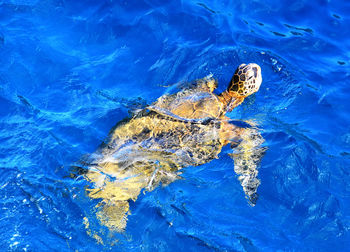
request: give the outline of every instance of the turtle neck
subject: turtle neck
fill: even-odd
[[[228,112],[232,111],[232,110],[243,102],[245,97],[240,96],[234,91],[225,90],[225,91],[221,93],[218,97],[224,106],[225,110]]]

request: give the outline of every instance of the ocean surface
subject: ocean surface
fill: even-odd
[[[0,0],[0,251],[348,251],[350,244],[350,6],[350,1],[314,0],[281,1],[221,0],[176,1],[144,0],[122,1]],[[71,177],[71,165],[84,155],[94,152],[116,123],[129,116],[131,111],[145,107],[167,92],[174,83],[190,81],[211,74],[219,81],[218,92],[225,90],[238,64],[254,62],[262,67],[263,82],[259,91],[228,115],[233,119],[254,121],[258,126],[264,139],[267,150],[259,166],[259,198],[254,208],[248,204],[234,170],[233,162],[228,155],[230,149],[223,149],[218,158],[204,165],[182,169],[182,178],[165,187],[160,186],[151,192],[141,193],[137,201],[129,203],[131,212],[125,233],[113,232],[100,224],[94,212],[96,203],[88,197],[85,190],[90,183],[81,177]],[[90,230],[99,235],[94,237],[87,232],[86,217],[90,223]]]

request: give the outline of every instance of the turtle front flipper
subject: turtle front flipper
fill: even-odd
[[[178,121],[185,122],[185,123],[202,124],[207,124],[212,121],[216,119],[215,117],[211,117],[197,118],[189,118],[183,117],[173,113],[172,111],[167,109],[158,107],[152,105],[147,107],[147,109],[163,116],[169,117]]]
[[[260,184],[260,180],[257,178],[258,174],[258,166],[266,150],[262,145],[264,141],[263,137],[259,134],[258,130],[254,128],[240,128],[239,132],[240,142],[238,145],[233,146],[234,152],[230,155],[234,160],[234,170],[237,175],[246,197],[249,201],[250,205],[254,206],[258,198],[257,189]]]
[[[193,82],[193,88],[191,88],[197,91],[195,92],[209,92],[211,93],[217,88],[218,84],[216,80],[214,79],[212,74],[209,75],[201,79],[199,79]]]
[[[178,83],[167,86],[165,87],[169,87],[169,93],[171,94],[175,92],[183,91],[200,92],[208,92],[212,93],[217,87],[218,85],[217,80],[214,79],[212,74],[210,74],[206,76],[206,77],[192,81],[189,82],[187,81],[178,82]]]
[[[157,99],[158,100],[146,108],[149,110],[154,111],[160,114],[172,117],[175,115],[182,117],[186,119],[200,119],[207,116],[202,116],[203,105],[211,105],[211,103],[214,103],[208,111],[214,110],[215,118],[217,113],[218,107],[219,102],[213,92],[217,86],[217,81],[211,75],[179,87],[180,91],[174,93],[170,90],[165,94]],[[192,118],[190,114],[197,113],[201,114]],[[180,115],[178,114],[179,110],[181,112]],[[199,107],[195,106],[199,104]],[[180,116],[183,114],[185,116]]]

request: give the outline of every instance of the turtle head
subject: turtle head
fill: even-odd
[[[254,63],[251,63],[247,64],[241,64],[236,70],[231,80],[229,87],[228,86],[228,91],[233,92],[236,97],[243,98],[243,99],[248,96],[258,91],[262,82],[262,79],[261,70],[260,66]]]

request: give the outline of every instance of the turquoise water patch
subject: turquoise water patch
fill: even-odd
[[[291,3],[275,1],[41,1],[0,1],[0,229],[0,248],[5,251],[99,251],[103,249],[115,251],[344,251],[350,246],[349,170],[350,160],[349,73],[350,55],[349,4],[345,1],[295,1]],[[94,152],[115,124],[173,89],[175,83],[190,81],[212,74],[219,82],[218,93],[226,88],[237,66],[253,61],[262,67],[263,82],[259,91],[245,100],[243,104],[228,114],[231,119],[255,121],[262,133],[267,150],[259,168],[259,198],[254,208],[248,204],[234,170],[229,148],[225,147],[216,159],[198,167],[188,167],[182,170],[182,179],[148,193],[141,193],[136,202],[131,202],[127,228],[124,233],[116,233],[103,226],[96,217],[95,201],[87,196],[85,189],[90,184],[82,176],[71,178],[71,166],[84,155]],[[98,237],[88,233],[85,218],[89,219],[89,227]]]

